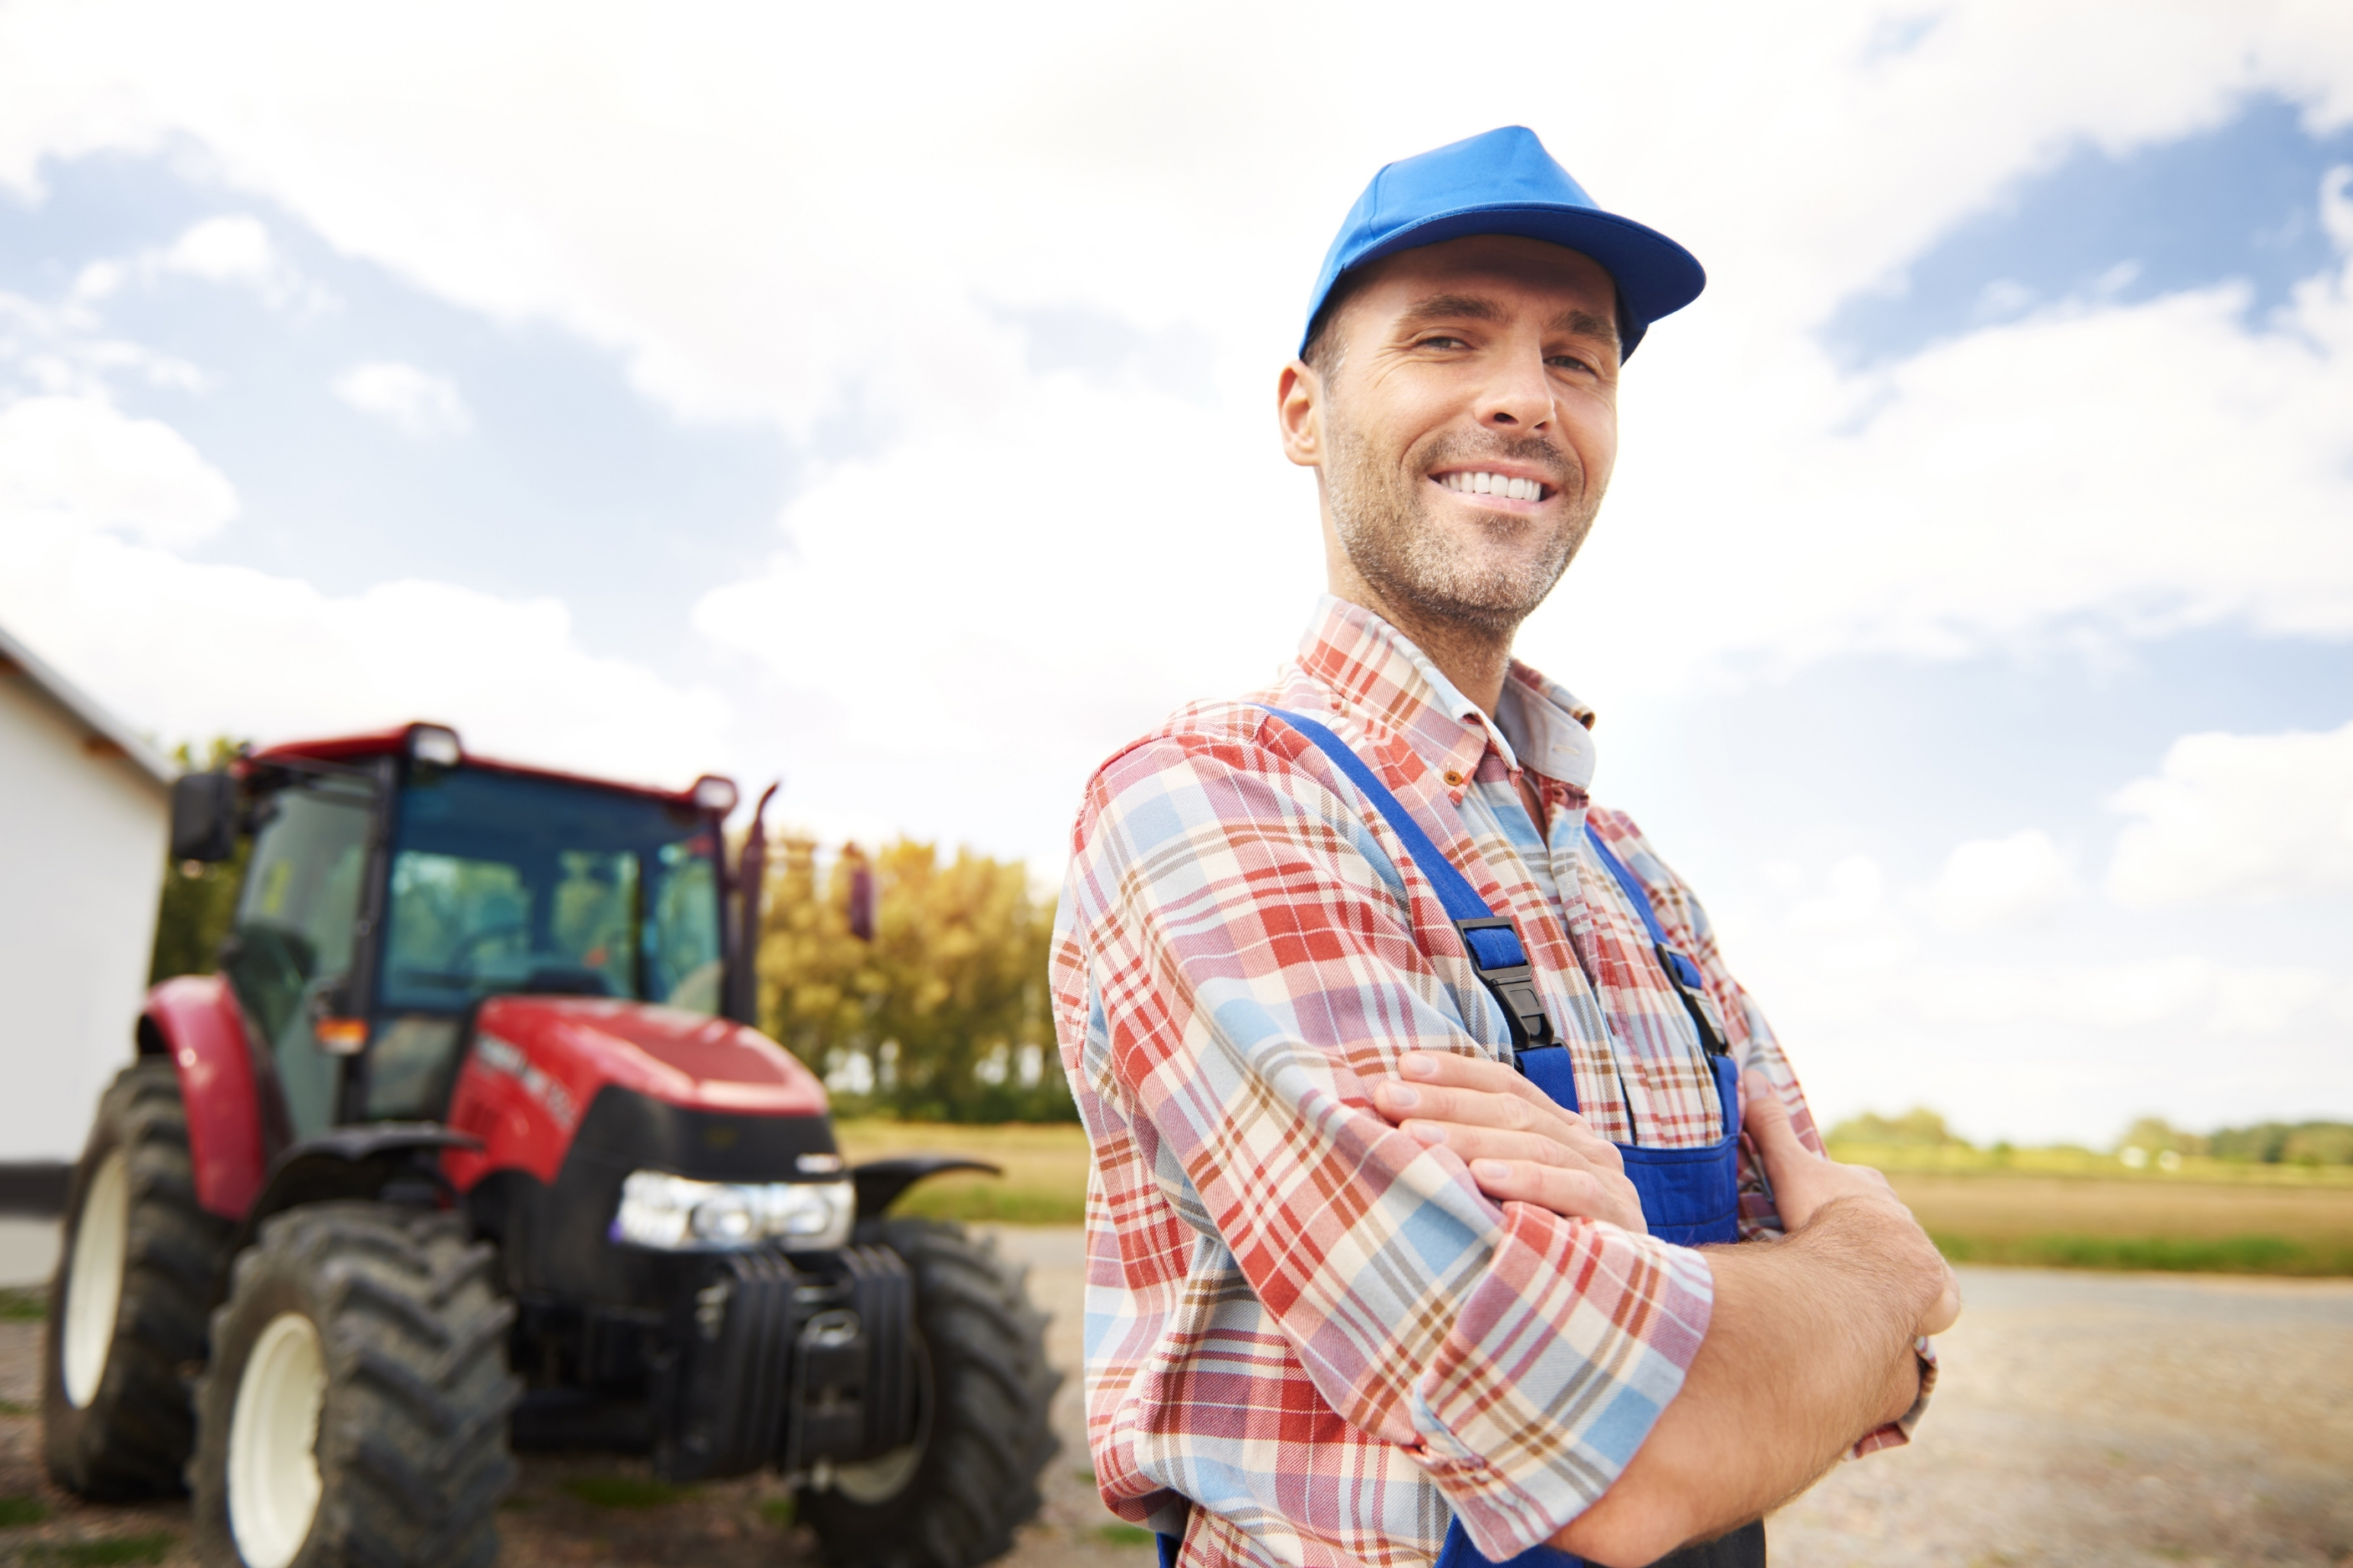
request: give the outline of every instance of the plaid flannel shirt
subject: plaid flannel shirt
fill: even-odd
[[[1193,704],[1103,764],[1082,804],[1054,944],[1052,997],[1061,1052],[1091,1141],[1085,1350],[1090,1446],[1104,1500],[1124,1518],[1187,1536],[1185,1563],[1420,1564],[1435,1557],[1451,1515],[1498,1562],[1548,1538],[1609,1489],[1678,1390],[1709,1322],[1713,1281],[1702,1255],[1607,1225],[1483,1196],[1454,1153],[1418,1144],[1373,1110],[1369,1092],[1414,1047],[1509,1058],[1509,1034],[1427,881],[1374,809],[1306,739],[1250,702]],[[1720,1139],[1723,1115],[1695,1027],[1654,960],[1644,923],[1584,845],[1588,817],[1643,885],[1668,935],[1703,967],[1737,1059],[1778,1085],[1808,1146],[1821,1147],[1798,1084],[1762,1016],[1724,967],[1702,909],[1625,815],[1589,805],[1591,712],[1516,662],[1492,721],[1403,637],[1364,608],[1326,597],[1293,662],[1255,701],[1318,717],[1360,753],[1493,909],[1516,921],[1549,1013],[1571,1052],[1582,1113],[1612,1142],[1691,1148]],[[1778,1231],[1769,1194],[1743,1156],[1743,1237]],[[1522,771],[1545,806],[1540,830],[1517,793]],[[1902,1441],[1913,1415],[1857,1450]]]

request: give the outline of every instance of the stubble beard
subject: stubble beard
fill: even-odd
[[[1573,453],[1538,436],[1477,444],[1447,439],[1407,464],[1392,464],[1333,409],[1328,424],[1331,457],[1324,470],[1326,499],[1341,544],[1359,574],[1391,605],[1445,626],[1506,642],[1556,585],[1588,532],[1600,500]],[[1550,530],[1535,557],[1508,566],[1485,563],[1432,514],[1436,503],[1422,475],[1434,465],[1474,464],[1482,458],[1538,464],[1567,479],[1567,505],[1557,521],[1486,512],[1477,523],[1490,539],[1504,541],[1538,530]]]

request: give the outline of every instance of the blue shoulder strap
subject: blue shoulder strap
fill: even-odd
[[[1438,848],[1401,803],[1350,746],[1321,722],[1292,711],[1269,707],[1265,710],[1306,736],[1366,795],[1396,834],[1445,909],[1480,978],[1504,1009],[1515,1051],[1559,1043],[1535,986],[1532,970],[1513,921],[1495,916],[1469,881]]]
[[[1692,959],[1672,945],[1641,884],[1599,835],[1588,816],[1586,826],[1587,839],[1625,893],[1647,928],[1662,969],[1680,994],[1699,1031],[1700,1037],[1710,1055],[1727,1055],[1729,1047],[1705,987],[1704,974]]]

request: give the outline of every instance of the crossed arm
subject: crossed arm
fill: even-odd
[[[1554,1538],[1552,1544],[1606,1565],[1640,1565],[1757,1518],[1812,1482],[1865,1434],[1903,1415],[1918,1395],[1915,1337],[1943,1331],[1959,1314],[1957,1282],[1879,1172],[1823,1160],[1799,1142],[1782,1100],[1760,1074],[1744,1084],[1744,1131],[1769,1179],[1788,1237],[1777,1243],[1705,1248],[1715,1288],[1709,1329],[1682,1386],[1631,1462],[1604,1495]],[[1464,1160],[1480,1188],[1497,1202],[1521,1201],[1642,1231],[1641,1207],[1615,1148],[1503,1063],[1419,1051],[1403,1059],[1403,1076],[1375,1088],[1375,1107],[1424,1146],[1445,1145]]]

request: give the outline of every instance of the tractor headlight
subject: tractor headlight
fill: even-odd
[[[823,1250],[845,1245],[855,1217],[855,1190],[849,1181],[746,1184],[700,1182],[657,1172],[638,1171],[625,1179],[620,1202],[608,1234],[617,1242],[670,1251],[736,1250],[776,1239],[797,1250]]]

